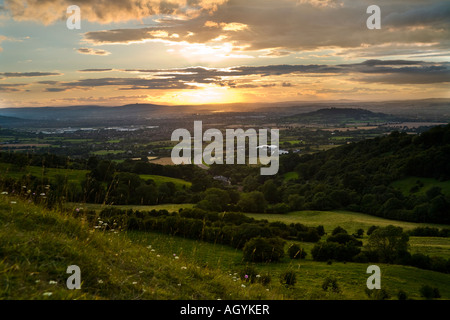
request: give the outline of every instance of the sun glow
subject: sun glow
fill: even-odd
[[[191,90],[185,90],[170,94],[168,94],[161,99],[168,103],[175,104],[207,104],[228,103],[232,103],[243,102],[243,97],[238,93],[234,92],[228,88],[212,86],[209,86],[201,89]]]

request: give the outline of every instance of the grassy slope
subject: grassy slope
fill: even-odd
[[[365,214],[347,211],[301,211],[299,212],[293,212],[286,214],[247,214],[247,215],[256,219],[266,219],[269,221],[281,221],[288,224],[293,223],[301,223],[310,226],[314,226],[323,225],[326,232],[330,233],[335,227],[340,226],[352,233],[361,227],[365,232],[371,225],[382,226],[393,225],[402,227],[405,230],[409,230],[420,226],[423,227],[427,226],[441,228],[450,228],[446,225],[423,223],[417,223],[391,220]]]
[[[425,195],[428,190],[433,187],[439,187],[442,189],[442,193],[446,195],[450,195],[450,181],[439,181],[435,179],[429,178],[411,177],[403,179],[394,182],[390,185],[404,193],[402,194],[409,195],[414,194],[419,196],[421,195]],[[415,186],[417,181],[421,181],[423,183],[423,187],[420,187],[416,193],[411,193],[410,190]]]
[[[367,299],[365,292],[367,276],[366,271],[369,264],[333,262],[330,266],[326,263],[313,261],[310,252],[313,244],[299,243],[302,247],[306,249],[308,253],[306,260],[291,260],[286,257],[279,263],[265,263],[255,264],[256,270],[262,274],[269,273],[272,278],[270,289],[283,293],[288,299]],[[132,241],[144,245],[150,244],[156,249],[169,255],[174,253],[194,263],[213,268],[221,268],[225,274],[236,274],[245,266],[242,257],[242,252],[231,247],[201,242],[155,233],[130,232],[129,236]],[[420,299],[420,287],[425,284],[438,288],[443,299],[450,299],[450,275],[405,266],[378,264],[381,268],[382,274],[382,286],[395,300],[398,290],[404,290],[410,298]],[[278,280],[281,274],[288,269],[297,271],[297,283],[293,288],[287,289],[280,285]],[[325,293],[321,288],[324,279],[329,276],[335,276],[342,291],[340,294],[330,293]]]
[[[130,242],[125,233],[96,231],[78,219],[70,217],[10,198],[2,196],[0,200],[0,299],[190,299],[281,299],[280,295],[274,292],[268,292],[258,285],[243,289],[239,283],[233,282],[229,276],[215,269],[201,267],[182,258],[176,260],[172,255],[150,250],[146,244]],[[82,290],[67,290],[65,283],[68,276],[65,269],[74,264],[81,268]],[[43,295],[52,292],[51,296]],[[51,281],[58,282],[52,285]]]
[[[255,265],[258,271],[271,274],[272,282],[267,288],[257,285],[241,287],[242,282],[233,280],[231,275],[243,268],[242,251],[225,246],[211,244],[154,233],[122,232],[118,233],[99,231],[77,219],[4,196],[0,198],[0,299],[219,299],[365,299],[366,264],[348,263],[329,264],[312,261],[310,252],[306,260],[295,261],[285,258],[280,263]],[[438,287],[443,299],[450,299],[450,275],[410,267],[381,265],[382,273],[382,285],[393,297],[399,289],[406,291],[411,298],[419,298],[419,287],[424,284]],[[67,265],[80,265],[82,277],[82,290],[69,291],[65,286]],[[295,287],[288,289],[280,285],[278,280],[281,273],[288,269],[296,269],[298,282]],[[325,293],[321,288],[322,280],[329,275],[336,277],[342,290],[341,294]],[[302,244],[309,252],[311,245]],[[46,291],[53,294],[49,297],[45,296]],[[180,259],[174,259],[175,253]],[[58,284],[49,284],[54,280]]]
[[[69,203],[65,206],[69,209],[82,208],[90,210],[100,211],[104,208],[111,207],[128,210],[129,209],[141,211],[162,210],[166,210],[170,212],[178,212],[180,208],[193,208],[195,204],[172,204],[150,205],[114,205],[114,206],[98,204],[85,204]]]
[[[43,177],[47,177],[50,181],[54,180],[57,175],[61,175],[68,178],[66,179],[70,182],[79,182],[84,179],[86,175],[89,171],[85,170],[58,169],[54,168],[45,168],[34,166],[30,166],[26,167],[23,171],[19,171],[15,170],[11,164],[5,163],[0,163],[0,176],[10,177],[15,179],[19,179],[28,174],[35,176],[39,178]]]
[[[38,177],[47,177],[50,181],[54,180],[57,175],[61,175],[67,178],[69,182],[81,182],[84,178],[85,180],[86,174],[90,171],[84,170],[58,169],[54,168],[45,168],[34,166],[29,166],[19,172],[12,164],[4,163],[0,163],[0,176],[10,177],[15,179],[19,179],[28,174]],[[144,180],[148,180],[150,179],[155,181],[156,185],[159,185],[166,182],[171,182],[175,184],[180,190],[184,186],[187,188],[191,187],[192,183],[181,179],[174,178],[156,175],[140,175],[140,178]]]
[[[192,183],[181,179],[174,178],[162,176],[154,175],[139,175],[141,179],[146,180],[153,180],[158,186],[163,183],[170,182],[174,183],[178,188],[182,188],[184,186],[187,188],[191,187]]]

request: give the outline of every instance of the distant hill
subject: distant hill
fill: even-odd
[[[58,121],[77,120],[103,120],[108,119],[112,120],[117,119],[126,119],[131,118],[135,119],[139,117],[146,116],[168,112],[170,107],[148,104],[138,104],[134,105],[126,105],[118,107],[105,107],[92,105],[84,106],[54,107],[40,107],[18,108],[10,108],[0,109],[0,115],[2,116],[26,118],[32,120],[54,120]]]
[[[283,118],[284,121],[288,122],[324,124],[338,124],[361,123],[379,123],[405,120],[398,117],[382,113],[378,113],[363,109],[345,108],[335,108],[333,107],[295,115]]]
[[[27,120],[15,117],[1,116],[0,114],[0,126],[4,126],[6,127],[16,125],[27,121]]]

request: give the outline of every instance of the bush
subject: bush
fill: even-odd
[[[427,299],[440,298],[441,296],[439,291],[438,288],[432,288],[432,287],[428,285],[423,285],[420,289],[420,293],[422,298],[423,297]]]
[[[370,298],[374,300],[385,300],[390,299],[390,294],[384,289],[377,289],[371,290],[367,288],[366,289],[365,291],[369,298]]]
[[[364,230],[362,229],[358,229],[354,235],[354,237],[358,238],[362,238],[364,234]]]
[[[291,244],[291,245],[288,250],[288,254],[291,259],[303,259],[305,258],[307,254],[304,249],[300,248],[297,244]]]
[[[303,231],[299,232],[298,233],[297,238],[299,241],[308,242],[312,242],[314,243],[319,241],[320,240],[320,236],[317,231],[316,229],[309,229],[308,231],[304,232]]]
[[[369,227],[369,228],[367,232],[367,235],[371,235],[375,230],[379,228],[378,226],[373,226]]]
[[[362,242],[358,240],[352,235],[350,235],[346,233],[338,233],[327,238],[327,242],[335,242],[341,244],[345,244],[350,243],[356,246],[362,246]]]
[[[325,234],[324,226],[322,225],[320,225],[316,227],[317,232],[319,235],[320,236],[326,235]]]
[[[296,274],[294,271],[290,270],[288,271],[287,271],[282,274],[280,279],[281,283],[287,286],[294,286],[296,282]]]
[[[312,256],[315,261],[326,261],[330,260],[345,261],[352,261],[361,251],[360,247],[357,247],[349,243],[345,245],[339,244],[335,242],[326,242],[324,243],[320,243],[315,245],[311,251]]]
[[[290,207],[287,204],[283,203],[280,203],[273,205],[270,211],[276,214],[284,214],[289,212],[290,211]]]
[[[341,227],[339,226],[335,228],[332,232],[332,234],[333,236],[337,234],[343,233],[347,234],[347,231]]]
[[[249,240],[245,245],[243,249],[244,257],[244,261],[257,262],[274,262],[279,260],[284,257],[284,246],[285,242],[279,238],[267,238],[257,237]]]
[[[324,291],[328,291],[330,289],[331,291],[336,293],[340,292],[340,289],[337,283],[337,280],[333,277],[327,277],[322,284],[322,288]]]
[[[398,301],[399,300],[407,300],[408,298],[408,297],[405,291],[401,290],[399,290],[397,294]]]

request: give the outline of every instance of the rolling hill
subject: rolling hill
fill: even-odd
[[[394,116],[382,113],[378,113],[363,109],[345,108],[324,108],[316,111],[294,115],[293,116],[285,117],[283,120],[287,122],[291,122],[312,124],[341,124],[364,123],[377,124],[387,122],[396,122],[406,120],[396,116]]]

